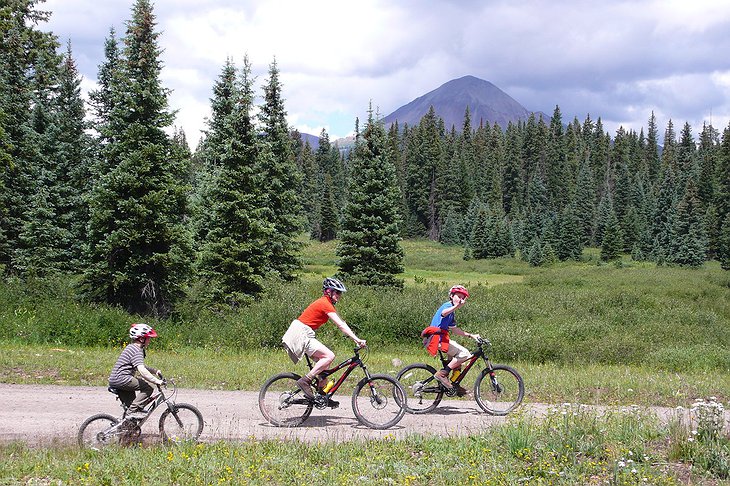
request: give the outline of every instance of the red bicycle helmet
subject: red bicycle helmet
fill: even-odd
[[[449,292],[450,297],[451,296],[455,293],[460,293],[466,297],[467,298],[470,296],[468,290],[462,285],[456,285],[452,286]]]

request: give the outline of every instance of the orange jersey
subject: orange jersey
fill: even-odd
[[[322,296],[307,307],[298,318],[298,320],[315,330],[325,323],[329,320],[328,314],[332,312],[336,312],[335,308],[327,296]]]

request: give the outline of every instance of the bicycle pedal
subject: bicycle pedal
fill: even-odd
[[[327,404],[328,407],[332,409],[334,409],[338,408],[340,404],[339,402],[334,400],[328,399]]]

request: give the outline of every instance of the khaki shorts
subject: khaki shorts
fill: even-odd
[[[452,340],[449,340],[449,348],[447,352],[447,355],[452,358],[456,358],[461,360],[469,358],[472,354],[464,347]]]

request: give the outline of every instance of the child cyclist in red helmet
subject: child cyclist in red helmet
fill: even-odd
[[[282,341],[292,361],[296,364],[305,354],[313,358],[316,362],[311,370],[296,382],[308,398],[314,398],[311,383],[313,378],[323,371],[327,370],[329,366],[334,360],[335,354],[322,343],[315,338],[315,330],[331,319],[342,332],[353,340],[358,347],[366,346],[366,341],[357,337],[347,324],[337,313],[334,307],[346,289],[343,283],[334,278],[326,278],[323,282],[323,296],[316,300],[307,307],[298,318],[293,321],[283,337]]]
[[[449,378],[450,372],[461,367],[462,363],[470,357],[471,353],[464,347],[450,339],[450,333],[475,339],[479,339],[480,335],[464,332],[456,323],[455,311],[463,306],[469,295],[468,289],[461,285],[454,285],[449,292],[449,300],[440,306],[434,315],[430,324],[421,334],[424,339],[424,344],[429,352],[434,357],[439,349],[447,353],[448,357],[452,358],[448,365],[435,373],[434,377],[448,389],[452,389],[453,385]],[[459,395],[466,394],[465,390],[461,389]]]
[[[132,342],[125,347],[115,364],[109,378],[109,386],[118,390],[118,396],[123,403],[128,406],[127,416],[136,419],[144,418],[143,406],[154,390],[150,383],[160,385],[164,383],[161,371],[145,365],[144,360],[146,355],[145,350],[149,344],[151,338],[157,337],[156,331],[149,325],[142,323],[137,323],[132,325],[129,331],[129,336]],[[140,392],[137,396],[136,391]]]

